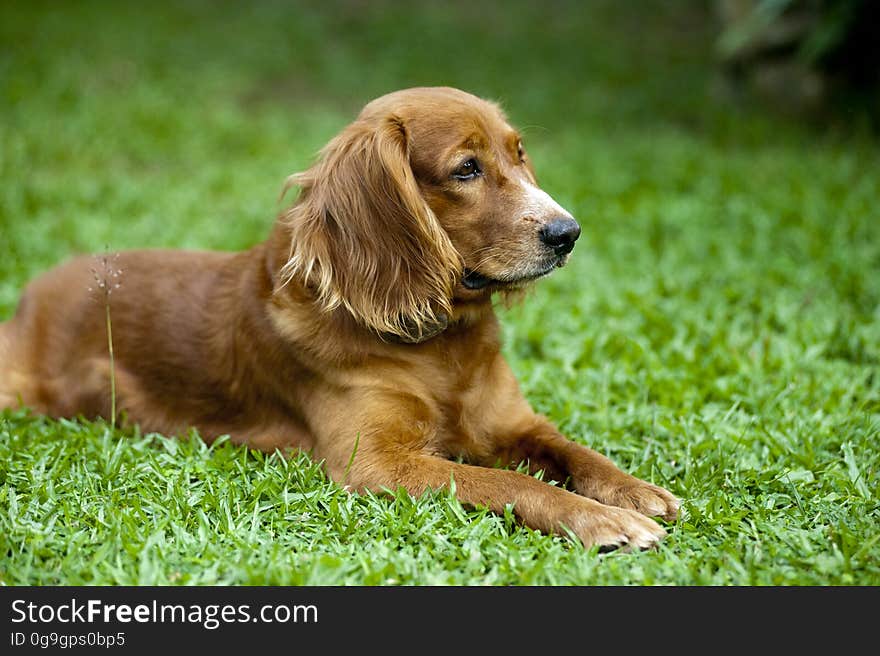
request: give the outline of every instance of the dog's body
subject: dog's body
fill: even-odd
[[[502,511],[509,504],[526,525],[548,532],[573,531],[586,545],[648,547],[666,533],[650,516],[676,517],[679,502],[667,491],[625,474],[600,454],[565,439],[547,419],[531,411],[501,353],[491,294],[511,292],[563,265],[581,230],[566,212],[539,189],[519,139],[496,106],[454,89],[424,88],[391,93],[366,106],[360,117],[327,145],[317,165],[293,180],[303,188],[297,203],[279,219],[267,241],[241,253],[130,251],[108,258],[79,257],[31,282],[12,321],[0,325],[0,407],[24,404],[50,416],[111,416],[111,363],[107,334],[109,306],[117,408],[143,430],[177,435],[195,426],[208,440],[222,434],[262,450],[301,448],[323,461],[331,478],[354,489],[404,488],[413,494],[453,484],[461,501]],[[572,489],[554,486],[527,475],[493,466],[523,463]]]

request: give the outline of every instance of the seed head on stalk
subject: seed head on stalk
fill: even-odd
[[[98,299],[103,300],[107,333],[110,370],[111,429],[115,429],[116,421],[116,403],[115,364],[112,334],[111,309],[111,298],[113,291],[120,288],[122,271],[116,265],[119,256],[118,252],[112,255],[107,253],[95,256],[96,265],[91,270],[95,282],[93,287],[89,287],[89,292],[97,295]]]

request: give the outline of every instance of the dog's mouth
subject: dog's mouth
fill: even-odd
[[[508,277],[500,278],[492,278],[472,269],[465,269],[461,284],[466,288],[473,291],[483,290],[491,287],[498,288],[507,288],[520,286],[531,282],[547,275],[557,268],[564,266],[568,259],[568,254],[554,258],[537,269],[524,274],[514,274]]]
[[[480,290],[498,282],[494,279],[479,273],[480,272],[465,269],[465,273],[462,279],[463,286],[471,290]]]

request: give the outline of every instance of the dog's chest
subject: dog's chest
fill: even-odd
[[[434,402],[439,411],[437,435],[445,450],[452,455],[480,450],[480,446],[517,423],[524,413],[530,416],[531,412],[519,391],[516,381],[503,357],[497,351],[493,353],[483,353],[484,357],[447,361],[444,374],[435,379],[439,384],[432,386]]]

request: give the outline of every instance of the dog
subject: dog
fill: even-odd
[[[304,450],[321,463],[333,480],[353,491],[451,489],[463,504],[503,513],[508,506],[523,524],[542,532],[576,536],[586,547],[638,549],[654,547],[667,532],[653,517],[675,520],[680,503],[669,491],[625,473],[604,456],[563,436],[548,419],[536,413],[525,399],[501,351],[493,297],[513,295],[567,263],[581,229],[572,216],[540,188],[521,139],[497,104],[451,87],[419,87],[393,92],[374,100],[322,149],[313,167],[288,179],[285,188],[300,187],[297,199],[278,216],[266,241],[238,253],[138,249],[101,257],[80,256],[36,278],[27,287],[13,318],[0,325],[0,407],[25,406],[52,417],[119,417],[147,431],[175,435],[195,427],[207,441],[222,435],[261,451]]]

